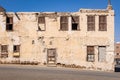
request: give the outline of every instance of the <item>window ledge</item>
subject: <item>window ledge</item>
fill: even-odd
[[[70,30],[73,31],[82,31],[79,29],[77,30]]]
[[[70,31],[68,30],[58,30],[61,31]]]
[[[37,30],[39,33],[41,31],[42,32],[47,30]]]
[[[8,32],[13,32],[15,30],[5,30]]]

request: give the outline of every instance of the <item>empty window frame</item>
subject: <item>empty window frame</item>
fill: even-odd
[[[71,17],[72,23],[72,30],[80,30],[79,25],[79,16],[73,16]]]
[[[95,53],[94,46],[87,46],[87,61],[90,62],[94,62],[95,60],[94,56],[95,57],[94,51]]]
[[[116,55],[119,55],[119,53],[116,53]]]
[[[68,17],[66,16],[61,16],[60,19],[60,30],[64,31],[68,31]]]
[[[95,31],[95,16],[90,16],[92,15],[88,16],[87,17],[87,31]]]
[[[119,49],[119,46],[116,46],[116,49]]]
[[[99,16],[99,31],[107,31],[107,16],[101,15],[103,16]]]
[[[105,62],[106,60],[106,46],[99,46],[98,49],[98,61],[101,62]]]
[[[1,58],[7,58],[8,56],[8,45],[1,45]]]
[[[38,16],[38,30],[41,31],[45,31],[45,17],[44,16],[40,16],[39,18]]]
[[[20,45],[14,45],[13,48],[13,52],[16,53],[16,52],[20,52]]]
[[[6,30],[8,31],[12,31],[13,29],[13,17],[6,17]]]

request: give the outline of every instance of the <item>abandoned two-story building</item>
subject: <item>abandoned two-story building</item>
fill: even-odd
[[[113,71],[114,69],[114,9],[113,11],[112,6],[109,2],[107,9],[81,9],[77,12],[5,12],[4,8],[0,7],[0,61],[2,62],[6,62],[11,63],[12,61],[19,60],[20,62],[29,61],[36,61],[40,64],[54,65],[61,64],[67,65],[71,65],[73,64],[78,66],[83,67],[86,69],[100,70],[107,71]]]

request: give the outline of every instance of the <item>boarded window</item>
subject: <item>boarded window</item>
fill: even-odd
[[[72,30],[79,30],[79,16],[72,16]]]
[[[68,29],[68,17],[66,16],[62,16],[60,19],[60,30],[65,31],[69,30]]]
[[[87,16],[87,31],[95,31],[95,16]]]
[[[87,61],[90,62],[94,62],[94,46],[87,46]]]
[[[39,17],[38,18],[38,30],[41,31],[45,31],[45,17],[43,16]]]
[[[104,46],[99,46],[98,50],[99,48],[98,52],[99,50],[99,55],[98,56],[99,62],[105,62],[106,60],[106,47]]]
[[[6,17],[6,30],[8,31],[12,31],[13,29],[13,17]]]
[[[1,48],[1,52],[8,52],[8,46],[6,45],[2,45]]]
[[[1,45],[1,58],[7,58],[8,56],[8,46],[6,45]]]
[[[14,45],[13,51],[14,50],[13,52],[20,52],[20,45]]]
[[[99,31],[107,31],[107,17],[105,16],[99,16]]]

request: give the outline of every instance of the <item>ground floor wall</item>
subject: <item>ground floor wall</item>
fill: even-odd
[[[106,38],[99,38],[81,37],[51,37],[47,36],[49,37],[18,37],[14,39],[13,40],[9,38],[5,38],[4,40],[0,40],[0,44],[3,45],[8,45],[8,57],[6,58],[0,58],[0,61],[3,62],[7,62],[12,63],[10,62],[20,61],[21,63],[26,62],[37,62],[37,63],[46,65],[50,63],[52,63],[59,66],[75,67],[84,69],[95,70],[110,71],[114,71],[114,43],[110,40]],[[94,57],[91,56],[90,58],[94,58],[94,60],[93,61],[89,61],[87,60],[88,56],[87,51],[87,46],[94,46]],[[20,45],[20,49],[19,53],[15,54],[13,50],[13,46],[16,45]],[[105,47],[105,54],[99,56],[99,47]],[[101,56],[101,60],[102,58],[105,59],[101,61],[99,60],[100,56]],[[14,57],[14,55],[20,56],[18,57]]]

